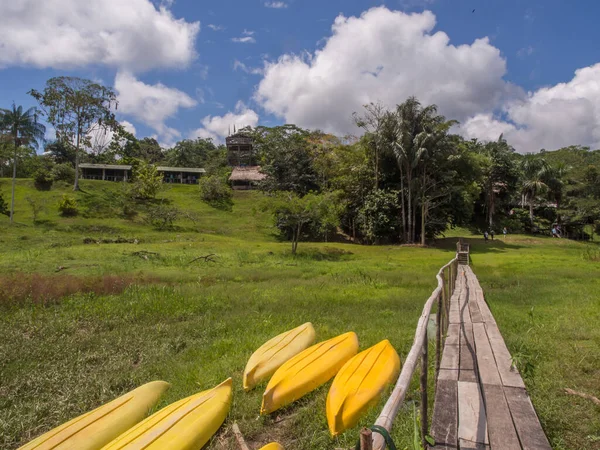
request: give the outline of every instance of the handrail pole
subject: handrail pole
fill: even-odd
[[[427,394],[428,358],[428,340],[427,331],[426,331],[421,353],[421,371],[420,380],[421,402],[421,423],[422,445],[425,450],[427,444],[426,437],[428,433]]]
[[[442,322],[441,324],[442,316],[442,295],[438,295],[437,303],[436,322],[437,327],[436,334],[436,344],[435,377],[436,385],[439,373],[441,361],[442,335]]]

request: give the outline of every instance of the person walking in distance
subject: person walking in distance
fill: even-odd
[[[487,230],[485,230],[484,233],[484,238],[486,244],[488,241],[488,237],[489,235]]]
[[[494,239],[495,233],[493,229],[490,231],[491,238],[492,242]]]
[[[504,239],[506,239],[507,233],[507,229],[505,226],[503,229],[503,233]]]

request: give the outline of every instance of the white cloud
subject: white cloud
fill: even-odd
[[[0,67],[17,66],[31,66],[43,68],[69,68],[97,64],[132,70],[146,70],[159,67],[186,67],[195,57],[194,43],[200,28],[200,22],[188,22],[183,19],[176,19],[164,4],[157,8],[150,0],[56,0],[48,1],[30,0],[4,1],[0,2],[0,15],[2,22],[0,29]]]
[[[533,54],[534,50],[535,49],[531,46],[527,46],[522,48],[517,51],[517,56],[522,59]]]
[[[241,101],[236,104],[234,112],[229,112],[222,116],[207,116],[202,119],[202,127],[192,131],[189,138],[211,138],[217,141],[222,141],[228,134],[230,130],[233,131],[234,124],[237,129],[247,126],[255,127],[258,123],[259,118],[257,113],[248,107]]]
[[[124,121],[120,121],[120,123],[126,131],[130,133],[135,136],[136,134],[136,129],[134,125],[131,122],[123,120]]]
[[[179,108],[191,108],[198,102],[182,91],[168,87],[160,83],[153,85],[146,84],[135,78],[132,74],[125,72],[118,72],[115,79],[115,88],[118,94],[119,113],[132,116],[154,129],[157,133],[158,137],[163,141],[165,146],[172,144],[180,135],[178,131],[165,125],[166,120],[176,115]]]
[[[489,113],[476,115],[465,122],[461,127],[462,133],[469,137],[475,137],[485,140],[495,140],[502,132],[509,143],[522,153],[538,151],[542,148],[550,150],[574,144],[585,145],[600,149],[600,81],[600,62],[598,64],[577,70],[571,81],[531,92],[521,98],[506,102],[502,109],[503,117],[499,118]]]
[[[264,69],[259,67],[254,68],[248,66],[244,63],[236,59],[234,62],[233,67],[234,71],[241,70],[246,73],[256,75],[261,75],[264,73]]]
[[[220,25],[212,24],[208,24],[207,27],[214,31],[221,31],[225,30],[225,27]]]
[[[247,36],[251,36],[255,34],[255,31],[244,29],[242,33],[243,35]]]
[[[254,37],[250,36],[245,36],[243,37],[235,37],[231,39],[233,42],[238,43],[255,43],[256,41]]]
[[[264,6],[268,8],[280,9],[287,8],[288,6],[288,4],[282,1],[268,1],[264,3]]]
[[[284,118],[287,122],[340,134],[358,131],[352,123],[351,112],[362,110],[362,105],[380,100],[391,107],[413,95],[425,104],[436,103],[441,113],[451,118],[462,120],[480,112],[494,109],[507,95],[514,95],[514,88],[503,80],[506,69],[506,63],[499,50],[490,44],[487,38],[477,39],[472,44],[456,46],[450,44],[448,35],[440,31],[433,33],[436,18],[429,10],[419,14],[408,14],[378,6],[365,12],[359,17],[337,16],[332,27],[332,34],[321,49],[312,54],[297,55],[285,54],[278,61],[266,64],[264,77],[257,88],[255,98],[268,112]]]

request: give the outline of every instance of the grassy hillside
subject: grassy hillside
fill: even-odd
[[[201,203],[195,186],[173,186],[160,195],[169,203],[194,214],[177,222],[175,231],[157,232],[144,222],[142,213],[132,221],[111,216],[88,205],[110,203],[119,187],[117,183],[84,181],[77,200],[90,217],[60,218],[55,207],[67,186],[47,192],[35,192],[30,181],[18,180],[17,225],[9,228],[7,217],[0,218],[0,384],[0,447],[9,449],[144,382],[161,378],[173,384],[159,406],[212,386],[232,375],[236,386],[230,418],[209,448],[237,448],[229,427],[236,420],[254,449],[274,438],[295,449],[353,448],[359,427],[334,440],[329,437],[324,412],[327,385],[271,417],[258,417],[263,386],[246,395],[241,388],[241,375],[249,355],[268,338],[308,320],[314,323],[319,341],[350,330],[356,331],[363,349],[387,337],[404,359],[410,347],[415,326],[424,302],[435,285],[434,275],[441,265],[453,257],[454,239],[441,240],[436,247],[361,246],[338,243],[300,243],[298,256],[292,257],[288,242],[279,242],[268,217],[254,208],[261,194],[254,192],[236,192],[232,211],[218,210]],[[597,325],[600,311],[597,295],[600,264],[596,245],[510,235],[506,242],[497,240],[487,245],[472,237],[474,266],[509,347],[526,373],[526,382],[547,433],[556,449],[600,449],[600,426],[597,407],[585,399],[563,395],[564,386],[599,396],[600,338]],[[412,448],[412,401],[420,397],[414,383],[393,433],[399,448]],[[43,202],[47,208],[34,226],[26,196]],[[119,239],[132,243],[84,243],[85,237],[97,242]],[[380,404],[359,425],[372,424]],[[10,185],[3,179],[0,188],[6,195]],[[195,258],[215,254],[208,260]]]

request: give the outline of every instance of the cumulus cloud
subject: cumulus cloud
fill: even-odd
[[[246,106],[243,102],[239,101],[236,105],[234,112],[229,112],[222,116],[206,116],[201,120],[202,127],[192,131],[189,136],[192,138],[210,138],[216,141],[222,141],[228,134],[230,130],[233,131],[234,124],[237,129],[247,126],[255,127],[258,123],[259,117],[257,113]]]
[[[256,75],[260,75],[264,73],[264,72],[263,68],[259,67],[251,67],[240,61],[236,59],[234,62],[233,67],[234,71],[240,70],[246,73]]]
[[[521,98],[508,101],[502,108],[500,117],[487,113],[480,113],[467,120],[461,127],[461,132],[467,137],[485,140],[495,140],[502,133],[509,143],[522,153],[538,151],[543,148],[550,150],[574,144],[585,145],[600,149],[600,81],[600,63],[577,70],[571,81],[531,92]]]
[[[115,79],[115,89],[118,93],[119,113],[132,116],[154,129],[157,133],[158,138],[162,140],[167,147],[181,135],[176,129],[171,128],[166,125],[166,120],[176,115],[179,108],[190,108],[196,105],[197,101],[181,91],[159,83],[152,85],[144,83],[128,72],[118,72]]]
[[[250,36],[245,36],[241,37],[235,37],[231,39],[233,41],[231,42],[240,43],[255,43],[256,41],[254,37]]]
[[[264,3],[264,6],[268,8],[279,9],[287,8],[288,6],[288,4],[282,1],[268,1]]]
[[[31,66],[43,68],[70,68],[96,64],[139,71],[160,67],[186,67],[195,57],[194,43],[200,28],[200,22],[188,22],[183,19],[176,19],[164,3],[157,8],[150,0],[56,0],[41,2],[37,0],[0,1],[0,15],[2,22],[0,29],[0,67],[17,66]]]
[[[359,17],[337,16],[332,27],[332,34],[318,51],[301,55],[285,54],[276,61],[266,64],[264,76],[257,88],[255,99],[268,112],[304,127],[316,128],[339,134],[358,131],[352,123],[351,113],[362,109],[364,103],[381,101],[391,107],[413,95],[426,104],[436,103],[443,114],[454,119],[463,120],[482,111],[491,111],[506,97],[513,94],[514,88],[503,80],[507,65],[499,50],[490,44],[487,38],[478,39],[469,45],[453,46],[444,31],[433,32],[435,17],[429,10],[419,14],[408,14],[378,6],[365,12]]]

